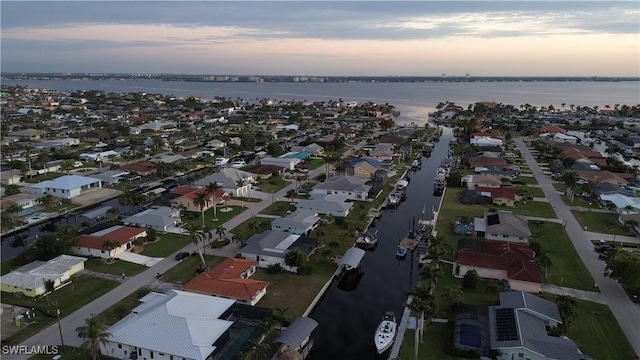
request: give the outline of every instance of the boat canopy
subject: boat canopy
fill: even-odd
[[[409,182],[405,180],[398,180],[395,185],[395,186],[399,188],[403,188],[408,186]]]
[[[314,329],[319,325],[314,319],[307,317],[299,317],[288,327],[280,335],[274,342],[284,344],[293,349],[299,349],[308,337],[309,338]]]
[[[81,216],[93,220],[99,217],[105,216],[107,213],[112,207],[113,206],[103,206],[96,209],[83,213]]]
[[[362,259],[366,253],[366,251],[362,249],[353,247],[348,249],[338,263],[338,266],[345,266],[346,269],[349,270],[357,267]]]

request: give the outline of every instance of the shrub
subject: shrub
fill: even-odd
[[[139,288],[136,290],[136,297],[139,299],[151,292],[151,289],[148,287],[144,286]]]
[[[472,269],[465,274],[462,280],[462,285],[463,287],[472,289],[477,288],[478,285],[480,281],[479,275],[475,269]]]
[[[281,272],[282,272],[282,268],[280,264],[278,263],[274,264],[272,264],[267,267],[266,272],[269,274],[277,274]]]

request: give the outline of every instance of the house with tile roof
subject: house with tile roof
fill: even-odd
[[[459,239],[458,244],[458,250],[456,254],[456,276],[462,277],[473,268],[481,278],[501,280],[507,281],[511,289],[525,291],[533,293],[539,293],[543,280],[541,273],[535,262],[535,253],[528,245],[524,244],[501,241],[474,239]]]
[[[143,176],[152,175],[155,171],[156,165],[151,162],[147,161],[142,161],[144,162],[140,162],[133,164],[125,165],[120,167],[119,170],[133,172]]]
[[[224,189],[220,188],[216,190],[214,194],[208,193],[205,188],[178,187],[172,191],[179,196],[171,200],[170,201],[171,207],[175,208],[179,208],[183,207],[184,210],[194,212],[201,212],[201,206],[195,205],[194,201],[201,192],[206,194],[206,201],[203,208],[203,212],[213,207],[215,201],[216,206],[225,204],[225,200],[224,198],[227,194]]]
[[[539,133],[558,134],[566,134],[567,130],[557,126],[546,124],[539,129]]]
[[[499,188],[503,185],[502,178],[497,176],[480,174],[474,174],[472,175],[466,175],[462,177],[461,182],[462,184],[466,184],[467,189],[475,189],[476,187],[491,188]]]
[[[21,293],[26,296],[30,297],[34,297],[47,293],[45,282],[49,281],[53,282],[54,290],[69,284],[71,280],[71,276],[79,272],[84,269],[84,263],[87,258],[68,255],[61,255],[47,261],[35,261],[20,267],[0,277],[0,288],[2,292],[11,293]]]
[[[95,188],[102,188],[102,183],[100,179],[76,175],[65,175],[52,180],[47,180],[30,186],[30,190],[32,194],[38,196],[51,195],[55,197],[66,199],[70,199],[79,195],[83,192]]]
[[[147,230],[143,228],[124,226],[117,225],[91,234],[82,234],[77,237],[77,241],[71,250],[76,255],[91,257],[108,258],[118,258],[120,254],[131,249],[133,245],[133,241],[139,238],[143,238],[147,236]],[[107,241],[113,242],[114,247],[111,249],[106,248]]]
[[[521,243],[527,243],[532,234],[528,225],[527,219],[523,216],[513,214],[508,212],[499,211],[497,212],[489,212],[485,213],[483,218],[474,218],[474,228],[477,237],[484,238],[490,240],[497,240]]]
[[[266,294],[269,283],[265,281],[255,280],[250,278],[256,271],[258,263],[256,261],[236,258],[226,258],[223,262],[208,272],[202,272],[183,286],[183,289],[187,291],[211,295],[236,300],[237,302],[253,306]]]

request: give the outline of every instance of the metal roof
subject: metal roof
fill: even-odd
[[[364,256],[366,252],[365,250],[358,248],[352,247],[346,251],[343,257],[339,260],[338,266],[344,265],[348,269],[357,267]]]
[[[105,206],[83,213],[81,216],[85,217],[89,219],[94,219],[101,216],[105,216],[107,213],[112,207],[113,206]]]
[[[100,179],[76,175],[65,175],[52,180],[48,180],[29,186],[32,188],[51,188],[69,190],[75,189],[101,181]]]
[[[274,342],[281,343],[286,345],[294,349],[298,349],[303,342],[309,337],[318,324],[315,320],[308,317],[300,317],[295,320]]]

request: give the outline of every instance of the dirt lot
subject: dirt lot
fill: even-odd
[[[107,188],[95,188],[83,192],[78,196],[71,199],[71,203],[82,206],[89,205],[103,201],[109,199],[116,197],[122,194],[123,192],[119,190]]]
[[[15,306],[6,304],[1,304],[2,310],[0,317],[2,338],[6,339],[10,337],[14,334],[21,330],[21,328],[14,325],[14,314],[17,315],[25,312],[27,309],[19,306]]]

